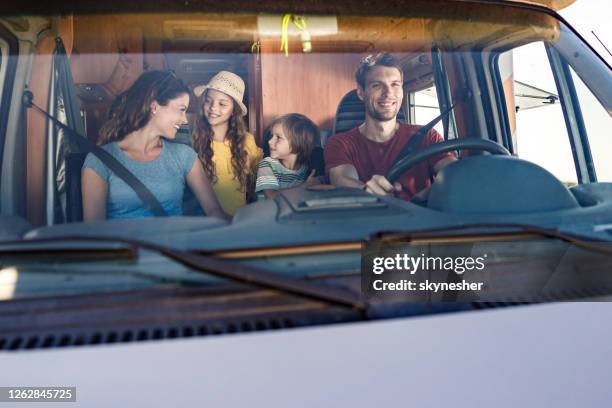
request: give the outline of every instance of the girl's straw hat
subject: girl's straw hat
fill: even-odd
[[[225,71],[220,71],[205,85],[196,86],[193,91],[196,96],[199,97],[208,89],[213,89],[224,93],[233,98],[242,111],[242,116],[247,115],[247,109],[242,101],[244,94],[245,85],[243,80],[237,75],[231,72]]]

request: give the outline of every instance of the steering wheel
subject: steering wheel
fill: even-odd
[[[396,163],[391,167],[386,177],[389,182],[394,183],[404,173],[417,164],[435,155],[455,150],[461,150],[466,149],[487,151],[492,154],[507,155],[511,153],[504,147],[490,140],[473,138],[465,138],[463,139],[454,139],[445,141],[431,145],[425,147],[408,156],[402,157],[398,156]]]

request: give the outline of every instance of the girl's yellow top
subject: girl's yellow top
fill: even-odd
[[[213,184],[213,188],[224,211],[232,215],[240,208],[246,205],[246,191],[240,191],[240,184],[233,171],[231,160],[232,159],[229,139],[222,142],[212,140],[213,160],[218,181]],[[256,145],[255,140],[252,134],[246,132],[245,139],[245,148],[247,152],[247,172],[251,175],[256,175],[257,167],[263,156],[263,151]]]

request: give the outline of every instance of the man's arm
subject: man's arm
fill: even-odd
[[[436,174],[446,166],[451,163],[457,160],[456,157],[452,156],[448,156],[441,159],[437,162],[434,164],[433,169]]]
[[[359,180],[359,177],[356,169],[354,165],[348,164],[344,164],[331,168],[329,171],[329,175],[331,184],[344,187],[363,188],[365,184]]]
[[[457,160],[454,153],[448,152],[446,153],[438,154],[431,157],[427,159],[428,163],[428,167],[433,171],[434,175],[438,173],[443,168],[447,165]],[[439,134],[436,130],[432,128],[427,134],[424,143],[420,145],[423,148],[440,143],[444,142],[443,136]]]
[[[371,179],[365,183],[359,180],[359,177],[356,169],[353,165],[347,164],[343,164],[330,169],[330,180],[332,184],[338,186],[358,188],[363,189],[367,192],[380,195],[387,195],[401,190],[401,186],[399,183],[391,184],[383,175],[373,175]]]

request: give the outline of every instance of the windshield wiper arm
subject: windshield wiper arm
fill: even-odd
[[[596,240],[591,237],[563,232],[558,229],[551,229],[529,224],[509,223],[475,223],[455,226],[406,232],[398,231],[381,231],[371,237],[375,239],[398,240],[416,240],[446,237],[465,237],[469,234],[455,235],[455,233],[467,230],[474,230],[483,229],[483,231],[475,231],[472,235],[504,235],[511,236],[520,233],[525,233],[558,239],[583,248],[612,255],[612,247],[609,241]],[[486,231],[491,228],[498,229],[506,229],[511,231],[498,232]]]
[[[51,241],[27,240],[6,242],[0,242],[0,256],[41,257],[47,257],[60,258],[68,256],[75,260],[106,259],[110,258],[115,259],[128,259],[135,258],[137,254],[137,248],[131,245],[121,242],[108,242],[108,245],[94,245],[80,242],[73,245],[53,245],[60,242],[65,243],[63,237],[60,241]]]
[[[263,288],[276,290],[308,298],[358,310],[365,313],[368,307],[361,299],[359,294],[344,288],[317,285],[310,282],[273,273],[254,267],[217,259],[211,256],[178,250],[155,244],[131,239],[107,237],[75,236],[63,236],[61,237],[40,238],[22,241],[3,242],[2,245],[35,244],[53,243],[71,241],[106,242],[119,242],[127,244],[137,249],[145,249],[155,252],[197,271],[238,282],[249,284]]]

